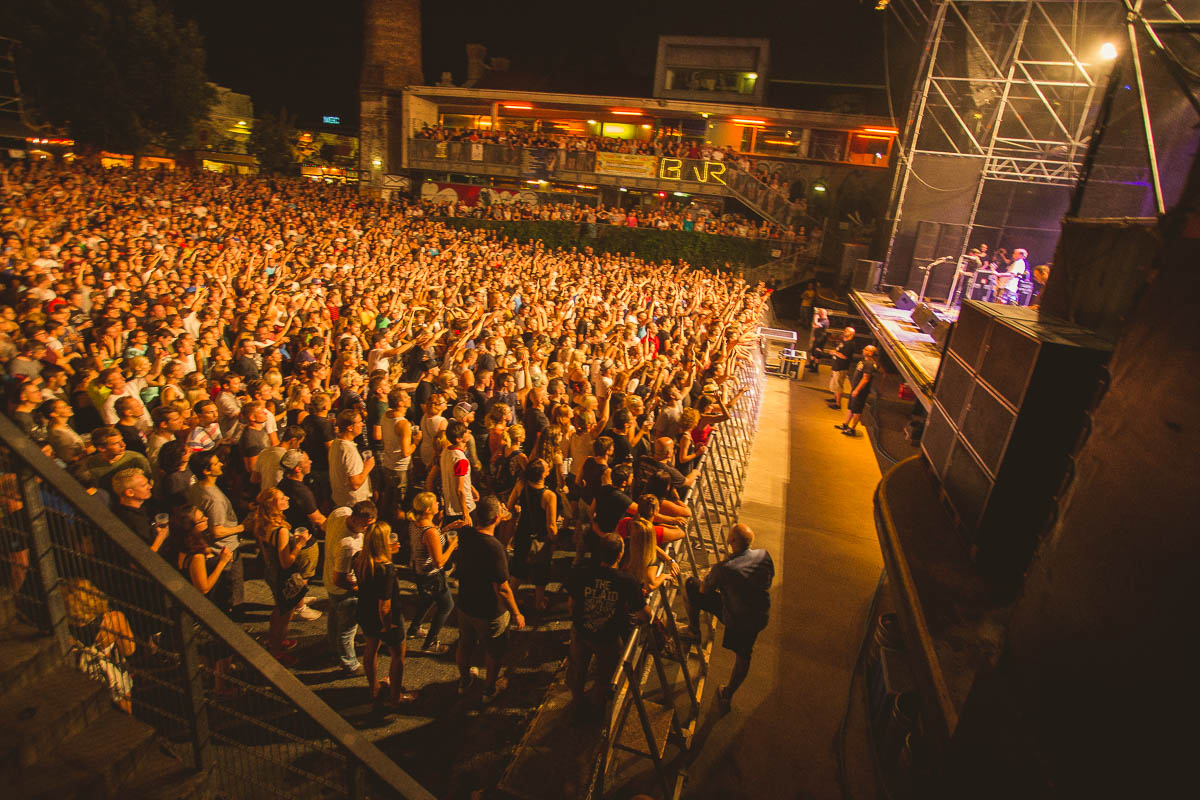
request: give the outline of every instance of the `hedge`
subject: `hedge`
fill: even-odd
[[[523,242],[541,240],[547,247],[564,249],[592,247],[595,252],[616,253],[635,253],[640,258],[656,261],[685,261],[694,266],[722,269],[727,265],[736,268],[748,268],[758,266],[771,260],[771,250],[779,244],[770,241],[686,231],[668,230],[544,220],[495,220],[464,217],[435,217],[438,221],[455,228],[489,229]]]

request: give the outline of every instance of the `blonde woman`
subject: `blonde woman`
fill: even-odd
[[[400,704],[414,701],[417,695],[403,691],[403,674],[406,651],[404,633],[405,625],[397,593],[397,580],[393,557],[399,549],[399,543],[387,522],[375,522],[364,534],[362,550],[355,556],[354,569],[358,585],[357,621],[366,640],[362,661],[372,701],[392,710],[397,710]],[[381,644],[388,648],[391,658],[388,683],[378,681],[377,658]]]
[[[654,527],[647,519],[631,518],[626,527],[628,538],[622,569],[639,581],[644,591],[648,593],[658,588],[664,583],[672,579],[672,573],[669,569],[658,575],[657,564],[661,551],[658,547]],[[670,565],[675,566],[674,561],[669,561]]]
[[[283,515],[290,502],[280,489],[272,488],[261,491],[257,499],[257,507],[251,519],[251,526],[263,558],[267,582],[276,605],[271,614],[268,636],[268,650],[285,666],[292,666],[296,659],[284,651],[295,646],[294,642],[285,639],[285,634],[294,614],[308,591],[303,571],[315,568],[315,562],[311,563],[311,550],[306,552],[311,536],[307,531],[293,531]]]
[[[417,611],[408,629],[408,637],[417,637],[421,623],[431,607],[436,608],[422,647],[424,652],[437,655],[447,652],[449,647],[439,642],[439,634],[454,607],[454,602],[446,580],[446,567],[458,544],[458,536],[450,531],[463,525],[461,519],[444,527],[439,524],[442,516],[438,497],[431,492],[423,492],[414,497],[412,510],[409,515],[409,533],[411,549],[411,566],[415,574],[419,598]]]

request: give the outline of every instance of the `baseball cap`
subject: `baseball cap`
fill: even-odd
[[[291,470],[296,468],[302,463],[304,455],[304,451],[297,449],[290,449],[284,453],[280,460],[280,466],[286,470]]]
[[[455,419],[460,419],[465,418],[470,413],[476,411],[478,407],[477,404],[464,401],[456,404],[453,409],[452,413]]]

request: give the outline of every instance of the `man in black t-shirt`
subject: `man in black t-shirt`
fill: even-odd
[[[305,476],[311,471],[312,463],[308,455],[299,449],[285,451],[279,462],[283,475],[277,487],[289,499],[289,507],[284,511],[285,518],[293,530],[299,527],[307,528],[314,534],[313,541],[320,537],[326,518],[319,509],[315,495],[312,490],[304,481]]]
[[[855,355],[854,339],[856,331],[851,327],[846,327],[843,332],[840,340],[829,352],[832,358],[832,375],[829,387],[834,396],[828,403],[832,409],[840,409],[843,390],[847,375]]]
[[[470,669],[482,648],[486,667],[486,677],[482,697],[485,704],[494,699],[499,690],[498,680],[509,627],[523,628],[525,623],[517,605],[509,580],[508,561],[505,546],[493,536],[497,523],[509,515],[495,495],[481,498],[472,514],[474,526],[460,529],[456,572],[459,582],[457,605],[460,631],[456,659],[460,674],[459,694],[467,694],[473,683]]]
[[[851,386],[851,392],[848,404],[849,412],[845,423],[836,427],[842,430],[843,434],[852,437],[858,436],[856,430],[868,400],[872,386],[876,378],[880,373],[880,367],[876,359],[877,347],[869,345],[862,350],[862,358],[855,371]]]
[[[624,551],[623,541],[616,535],[603,535],[594,542],[592,550],[593,559],[576,565],[568,581],[573,625],[569,656],[568,681],[577,713],[584,712],[584,688],[592,656],[597,658],[600,678],[597,682],[597,694],[602,697],[608,688],[607,676],[612,675],[636,619],[644,623],[649,621],[646,599],[639,582],[631,575],[617,569]]]
[[[113,494],[116,501],[113,507],[114,514],[125,523],[128,527],[154,551],[159,551],[167,538],[168,526],[153,522],[145,505],[152,495],[152,488],[149,481],[141,470],[134,466],[117,471],[112,479]]]
[[[632,483],[632,467],[627,464],[619,464],[611,470],[611,483],[602,485],[596,491],[596,495],[592,505],[593,527],[595,533],[601,535],[615,533],[619,520],[629,514],[633,501],[628,492]]]

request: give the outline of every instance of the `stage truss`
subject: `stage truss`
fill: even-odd
[[[913,170],[913,162],[927,155],[980,161],[979,177],[959,258],[966,254],[984,195],[992,185],[1012,183],[1058,190],[1076,190],[1068,213],[1078,213],[1086,182],[1148,187],[1155,212],[1164,211],[1164,178],[1158,152],[1165,144],[1154,128],[1155,94],[1181,91],[1200,118],[1196,89],[1200,76],[1200,1],[1146,2],[1139,0],[893,0],[885,8],[895,26],[924,47],[902,141],[903,148],[891,196],[893,225],[888,248],[889,264],[911,179],[922,180]],[[1125,125],[1123,140],[1105,143],[1118,156],[1095,157],[1113,113],[1114,102],[1137,118],[1138,143]],[[1111,215],[1145,216],[1140,208],[1109,209]],[[1147,81],[1147,60],[1154,60],[1158,78]],[[1128,193],[1120,201],[1133,206]],[[1164,87],[1168,74],[1175,86]]]

